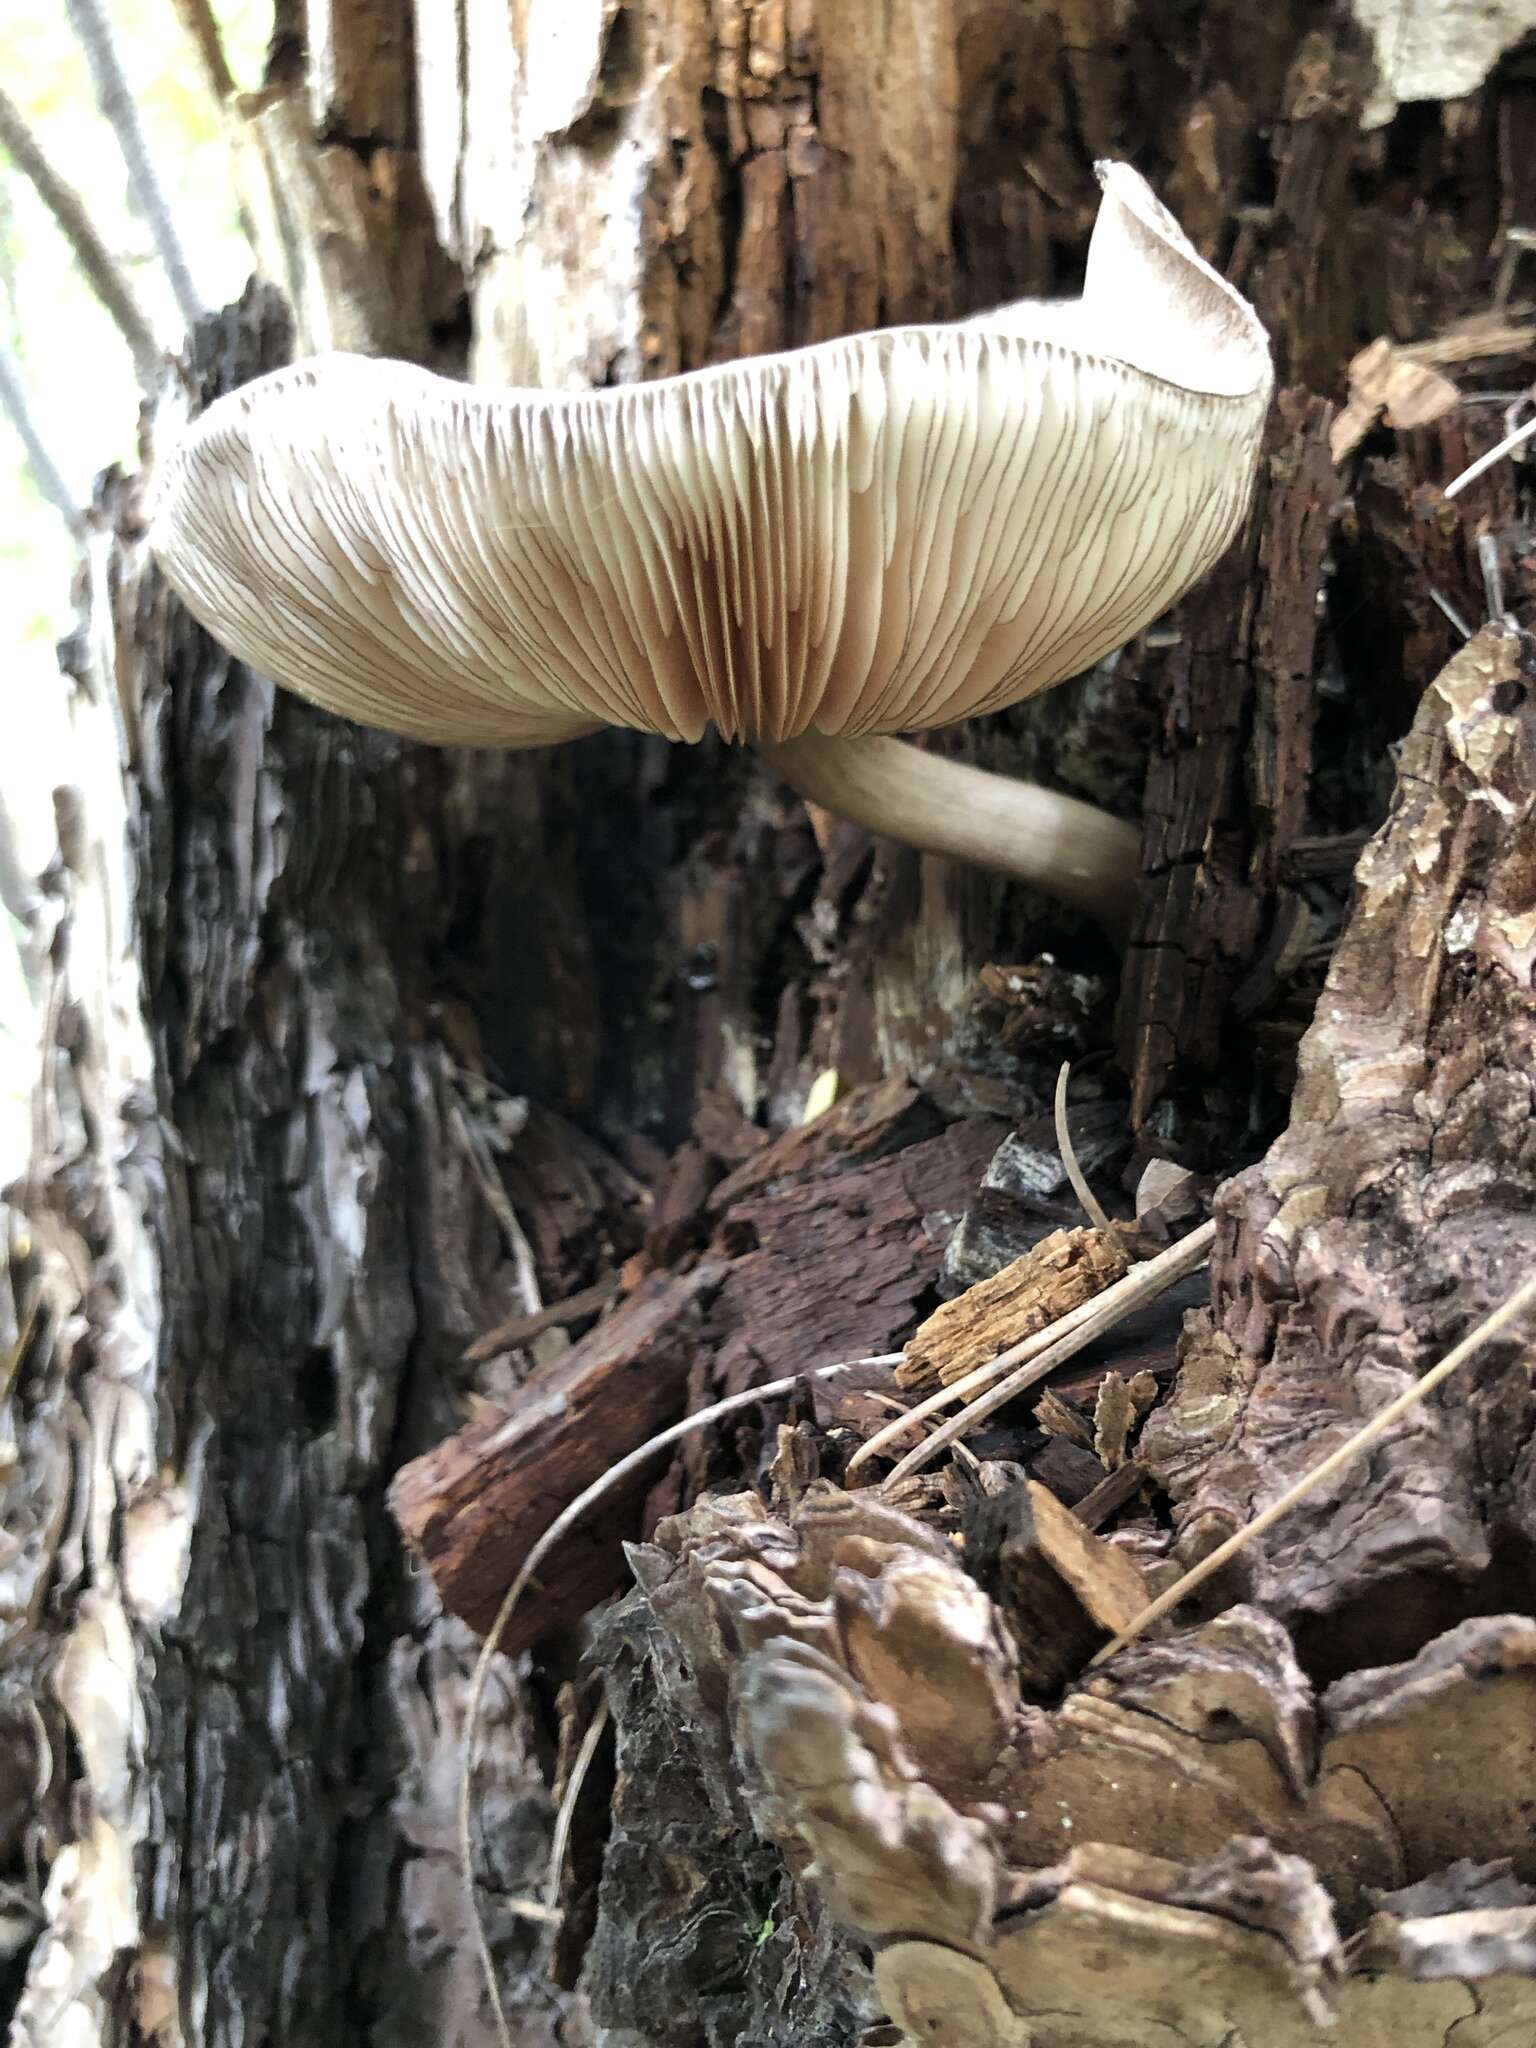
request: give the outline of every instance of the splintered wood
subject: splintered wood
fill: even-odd
[[[1118,1372],[1108,1372],[1101,1382],[1096,1396],[1092,1447],[1107,1471],[1113,1472],[1126,1461],[1129,1438],[1156,1401],[1158,1390],[1156,1377],[1144,1369],[1128,1379]]]
[[[1098,1295],[1129,1271],[1125,1252],[1099,1229],[1086,1226],[1055,1231],[998,1273],[937,1309],[920,1327],[908,1343],[896,1377],[906,1390],[922,1395],[955,1381]]]
[[[626,1452],[674,1419],[685,1405],[690,1371],[708,1307],[724,1279],[725,1261],[703,1261],[681,1280],[653,1280],[549,1370],[540,1373],[505,1411],[475,1422],[400,1469],[390,1489],[390,1505],[408,1542],[424,1560],[444,1605],[484,1631],[515,1569],[557,1512]],[[507,1648],[521,1648],[611,1591],[621,1566],[613,1529],[634,1529],[651,1475],[643,1475],[615,1494],[611,1520],[572,1539],[524,1607]]]
[[[1018,1654],[1020,1688],[1027,1699],[1053,1698],[1096,1650],[1130,1624],[1149,1602],[1141,1572],[1125,1554],[1099,1539],[1041,1483],[1030,1481],[977,1504],[966,1527],[966,1568],[995,1599],[1013,1634]]]

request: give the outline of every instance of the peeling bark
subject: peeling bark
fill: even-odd
[[[1504,1295],[1536,1254],[1531,1078],[1536,1050],[1529,875],[1536,834],[1536,724],[1532,711],[1532,642],[1516,632],[1491,626],[1455,658],[1425,696],[1403,754],[1394,813],[1359,863],[1356,904],[1302,1052],[1290,1127],[1262,1162],[1224,1190],[1212,1285],[1214,1330],[1238,1349],[1222,1372],[1233,1394],[1215,1427],[1200,1368],[1148,1431],[1173,1494],[1182,1555],[1198,1556],[1427,1367]],[[1308,1656],[1329,1670],[1399,1654],[1460,1613],[1497,1611],[1528,1575],[1535,1412],[1519,1338],[1492,1345],[1470,1372],[1244,1554],[1247,1594],[1304,1623]],[[1182,1426],[1187,1412],[1204,1447],[1196,1453]]]
[[[658,1530],[658,1547],[635,1557],[641,1590],[620,1611],[667,1633],[694,1688],[694,1755],[734,1742],[756,1835],[772,1841],[854,1943],[872,1947],[878,2004],[911,2041],[1134,2048],[1176,2036],[1212,2048],[1235,2037],[1299,2048],[1329,2040],[1438,2044],[1455,2019],[1480,2015],[1495,2041],[1536,2015],[1529,1954],[1536,1927],[1525,1820],[1536,1777],[1536,1624],[1521,1616],[1466,1622],[1397,1666],[1363,1669],[1319,1692],[1301,1670],[1281,1622],[1244,1606],[1167,1642],[1127,1649],[1047,1711],[1026,1704],[1042,1613],[1018,1579],[987,1569],[990,1598],[964,1576],[984,1558],[934,1551],[929,1528],[846,1496],[811,1495],[787,1522],[766,1516],[752,1495],[704,1504]],[[654,1704],[612,1691],[621,1728]]]
[[[13,1192],[13,1285],[37,1309],[18,1387],[20,1497],[6,1503],[24,1574],[8,1588],[7,1631],[29,1630],[39,1718],[16,1722],[17,1754],[47,1791],[5,1822],[6,1870],[30,1848],[49,1874],[12,2024],[21,2048],[100,2041],[486,2041],[452,1841],[451,1794],[472,1645],[404,1569],[385,1509],[384,1484],[403,1454],[440,1436],[476,1375],[458,1362],[466,1338],[507,1305],[512,1271],[459,1132],[465,1082],[441,1048],[417,1033],[425,927],[380,879],[390,848],[431,830],[424,779],[393,742],[321,719],[226,660],[170,603],[146,557],[137,489],[113,481],[97,506],[89,633],[69,649],[79,737],[57,797],[63,858],[50,884],[44,1137],[30,1185]],[[478,1794],[500,1891],[538,1885],[550,1824],[537,1699],[510,1691],[482,1738]],[[288,323],[269,294],[200,329],[191,371],[205,397],[285,358]],[[529,2039],[553,2038],[563,2003],[528,1972],[534,1940],[491,1912]]]

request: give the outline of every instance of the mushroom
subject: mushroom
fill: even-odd
[[[878,832],[1016,876],[1119,925],[1139,852],[1133,828],[1071,798],[936,757],[890,737],[1003,708],[1085,670],[1143,628],[1214,564],[1245,516],[1272,379],[1265,334],[1250,306],[1202,260],[1135,171],[1108,163],[1080,301],[1020,303],[960,324],[897,327],[634,386],[575,393],[477,390],[400,363],[333,355],[266,376],[216,402],[167,459],[151,542],[177,594],[232,652],[299,694],[363,722],[438,743],[530,747],[617,725],[695,742],[712,723],[727,740],[753,743],[801,794]]]

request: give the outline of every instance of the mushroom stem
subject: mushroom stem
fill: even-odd
[[[1015,780],[923,751],[907,742],[885,737],[834,738],[812,732],[792,740],[759,746],[759,751],[779,775],[802,796],[851,821],[912,846],[1013,877],[1090,914],[1121,942],[1125,939],[1139,866],[1140,836],[1133,827],[1088,804],[1041,786]]]

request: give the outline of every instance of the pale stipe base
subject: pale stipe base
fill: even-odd
[[[1041,887],[1094,917],[1117,937],[1124,937],[1140,863],[1140,831],[1087,804],[1036,785],[1017,782],[886,737],[840,738],[813,733],[758,748],[766,762],[802,796],[872,831],[890,833],[898,820],[903,842]]]

